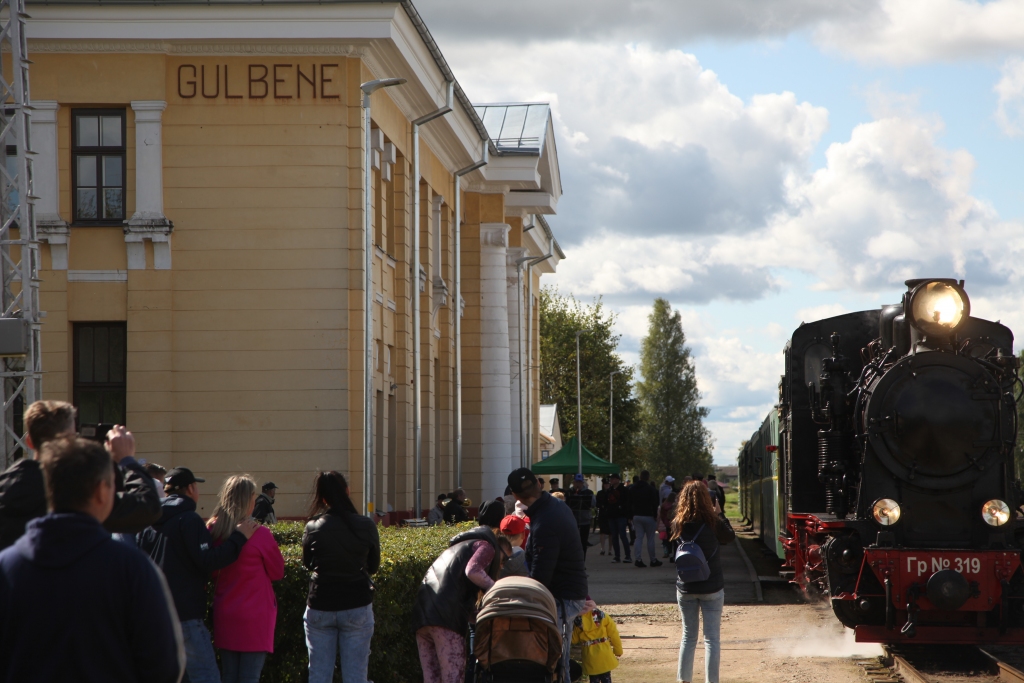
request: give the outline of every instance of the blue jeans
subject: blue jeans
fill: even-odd
[[[712,594],[683,594],[677,589],[677,599],[682,617],[683,631],[678,660],[677,680],[689,683],[693,681],[693,665],[699,630],[699,614],[703,614],[705,649],[705,683],[719,683],[720,653],[720,638],[721,620],[724,604],[724,589]]]
[[[562,659],[563,669],[563,682],[570,682],[570,647],[575,618],[585,611],[585,600],[563,600],[556,600],[563,647]]]
[[[636,540],[634,550],[634,556],[637,561],[642,561],[642,556],[643,538],[646,537],[647,541],[648,555],[651,563],[658,561],[655,551],[655,537],[657,533],[657,523],[654,517],[646,516],[633,516],[633,525],[636,532]]]
[[[615,558],[620,560],[620,539],[624,548],[627,561],[630,561],[631,549],[630,544],[626,530],[626,518],[621,517],[619,518],[608,518],[608,524]]]
[[[267,654],[266,652],[243,652],[221,649],[220,653],[223,670],[223,683],[259,683],[261,673]]]
[[[367,676],[371,642],[374,630],[373,604],[362,607],[339,611],[320,611],[307,607],[304,616],[306,642],[309,653],[309,683],[331,683],[336,661],[340,653],[342,678],[345,683],[368,683]]]
[[[210,634],[202,619],[195,619],[181,622],[182,631],[186,656],[186,676],[189,683],[221,683],[220,672],[218,668]]]

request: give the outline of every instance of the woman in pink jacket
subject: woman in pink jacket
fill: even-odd
[[[284,577],[284,561],[273,535],[266,527],[260,526],[246,544],[235,562],[217,573],[213,606],[214,644],[220,651],[223,672],[222,683],[258,683],[267,653],[273,652],[277,605],[272,583]],[[258,490],[254,480],[246,474],[228,477],[221,490],[218,504],[208,524],[215,542],[222,542],[240,521],[251,518]]]

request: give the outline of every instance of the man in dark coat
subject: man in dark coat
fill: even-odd
[[[185,667],[181,632],[164,579],[150,560],[135,549],[114,541],[101,524],[115,505],[114,478],[111,456],[97,443],[81,439],[63,438],[50,441],[40,449],[51,513],[29,521],[26,532],[13,546],[0,553],[0,680],[30,683],[38,681],[88,681],[178,683]]]
[[[572,486],[566,495],[566,502],[575,516],[585,557],[590,544],[589,539],[592,521],[592,509],[594,501],[594,494],[586,485],[583,474],[576,474],[573,479]]]
[[[530,521],[530,535],[527,541],[526,554],[531,576],[550,590],[558,606],[560,626],[563,638],[563,654],[564,680],[569,680],[569,651],[573,620],[584,611],[588,590],[585,557],[575,517],[567,505],[562,504],[546,492],[542,492],[532,471],[527,468],[519,468],[509,475],[508,484],[518,501],[527,506],[526,515]]]
[[[257,498],[254,508],[253,517],[258,521],[268,525],[275,524],[277,520],[274,510],[274,505],[277,487],[273,482],[266,482],[262,487],[261,493]]]
[[[160,497],[154,482],[134,457],[135,443],[133,435],[122,426],[117,425],[107,434],[107,449],[114,461],[116,495],[114,509],[104,523],[105,528],[123,540],[125,535],[134,535],[160,518]],[[46,513],[46,500],[42,474],[38,460],[23,458],[0,475],[0,549],[8,547],[23,533],[27,522]],[[44,443],[60,436],[74,433],[75,409],[72,405],[61,401],[36,401],[25,411],[24,419],[26,444],[38,454]]]
[[[241,522],[222,544],[214,546],[212,537],[203,520],[195,511],[199,496],[197,484],[206,480],[195,477],[189,468],[179,467],[170,471],[166,477],[168,497],[163,500],[161,520],[138,535],[139,549],[150,556],[164,572],[182,628],[186,655],[187,674],[191,683],[218,682],[220,678],[209,632],[204,623],[207,607],[207,581],[211,572],[229,565],[236,560],[243,546],[260,524],[251,519]]]
[[[469,521],[469,514],[463,504],[466,498],[465,491],[461,488],[453,492],[451,499],[445,506],[442,517],[445,524],[452,525],[464,522]]]
[[[655,537],[657,533],[657,518],[659,511],[659,492],[650,482],[650,473],[645,469],[640,475],[639,481],[635,482],[629,490],[629,501],[633,527],[636,531],[636,538],[634,552],[636,560],[635,565],[639,568],[645,567],[642,558],[642,548],[646,536],[650,566],[655,567],[661,566],[662,562],[658,560],[655,551]]]
[[[613,563],[621,563],[620,546],[620,540],[625,553],[625,562],[631,562],[631,546],[626,529],[626,523],[629,516],[629,503],[626,490],[622,485],[619,473],[614,473],[609,476],[610,484],[605,495],[604,507],[614,554]]]

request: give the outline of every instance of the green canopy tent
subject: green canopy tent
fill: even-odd
[[[579,466],[579,456],[577,442],[577,438],[573,437],[558,451],[546,459],[532,465],[531,470],[536,474],[565,474],[578,472]],[[607,474],[618,473],[620,469],[619,465],[607,461],[592,453],[584,446],[582,450],[582,473],[587,474]]]

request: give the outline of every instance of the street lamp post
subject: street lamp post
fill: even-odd
[[[620,370],[616,370],[610,373],[610,392],[609,415],[609,463],[613,462],[613,413],[614,391],[614,376],[620,373]]]
[[[379,89],[404,84],[407,80],[403,78],[386,78],[365,82],[360,86],[363,93],[362,104],[364,115],[365,152],[364,161],[364,247],[365,251],[364,270],[364,304],[365,308],[364,327],[364,419],[363,445],[364,449],[363,476],[363,514],[372,517],[374,510],[371,494],[374,482],[373,463],[372,415],[373,395],[373,262],[372,181],[371,98],[372,93]]]
[[[578,474],[582,475],[582,446],[581,423],[581,405],[580,382],[580,337],[583,331],[576,331],[576,358],[577,390],[577,430],[578,460]]]

